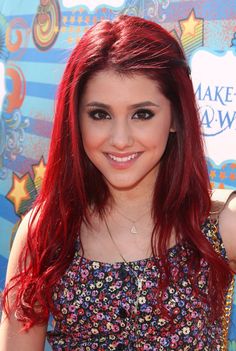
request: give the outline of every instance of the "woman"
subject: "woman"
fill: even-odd
[[[32,211],[24,218],[15,240],[10,258],[3,304],[6,316],[2,325],[1,350],[13,350],[17,343],[17,350],[43,351],[49,314],[54,315],[55,327],[47,336],[53,350],[219,350],[223,341],[222,320],[226,291],[232,279],[233,263],[236,256],[235,232],[236,197],[232,195],[221,212],[219,235],[217,215],[210,217],[211,208],[210,189],[193,89],[188,66],[182,51],[175,39],[157,24],[135,17],[121,16],[113,21],[102,21],[90,29],[82,38],[72,53],[66,68],[59,91],[48,164],[41,192]]]

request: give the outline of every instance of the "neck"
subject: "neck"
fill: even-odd
[[[135,217],[136,213],[138,216],[143,210],[148,211],[149,208],[151,213],[153,194],[153,187],[146,186],[144,190],[144,188],[135,187],[134,189],[116,189],[110,186],[110,190],[113,200],[113,209],[115,210],[116,208],[120,209],[124,213],[129,213],[132,217],[132,213]]]

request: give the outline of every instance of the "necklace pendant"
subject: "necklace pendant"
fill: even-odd
[[[137,229],[135,225],[134,224],[130,230],[131,234],[137,234],[138,233]]]

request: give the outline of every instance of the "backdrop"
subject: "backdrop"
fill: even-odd
[[[206,154],[211,182],[213,188],[236,188],[236,36],[236,0],[230,0],[84,0],[13,0],[0,0],[0,289],[3,287],[6,267],[11,242],[19,222],[37,194],[44,174],[52,125],[55,93],[68,57],[71,50],[91,25],[103,19],[112,19],[121,13],[140,16],[160,23],[179,41],[185,52],[191,67],[196,95],[198,100],[204,137],[206,142]],[[231,323],[229,350],[236,350],[236,297],[235,295]]]

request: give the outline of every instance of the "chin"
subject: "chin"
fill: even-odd
[[[123,180],[117,181],[112,181],[108,179],[106,180],[109,186],[117,190],[131,190],[136,188],[142,181],[142,179],[130,181],[131,180],[127,181]]]

